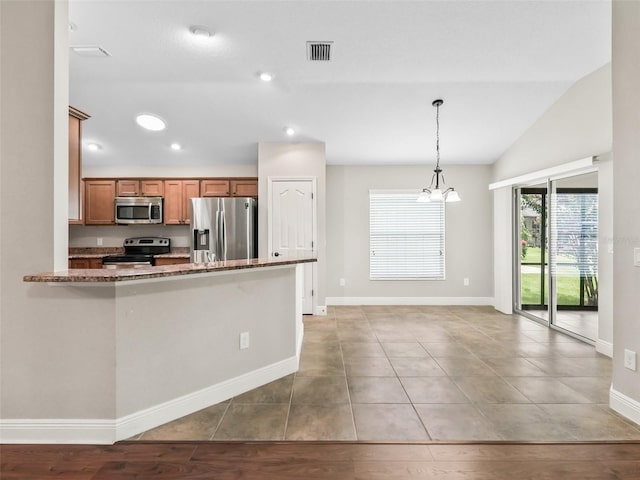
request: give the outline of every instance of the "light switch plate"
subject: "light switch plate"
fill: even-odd
[[[636,266],[640,266],[640,248],[634,248],[634,265]]]

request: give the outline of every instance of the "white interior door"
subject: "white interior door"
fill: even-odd
[[[312,179],[299,180],[281,179],[270,179],[271,184],[270,195],[269,234],[270,255],[274,257],[295,258],[306,257],[314,255],[316,246],[314,226],[315,222],[315,197],[314,193],[315,185]],[[304,264],[304,281],[303,314],[312,314],[314,307],[314,280],[313,263]]]

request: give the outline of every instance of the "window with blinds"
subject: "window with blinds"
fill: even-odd
[[[417,202],[418,192],[396,191],[371,191],[370,192],[370,280],[445,280],[445,213],[444,202],[435,202],[423,203]]]

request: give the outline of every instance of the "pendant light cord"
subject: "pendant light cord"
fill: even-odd
[[[439,169],[440,153],[439,142],[440,144],[439,129],[439,113],[440,103],[436,103],[436,142],[437,160],[436,169]]]

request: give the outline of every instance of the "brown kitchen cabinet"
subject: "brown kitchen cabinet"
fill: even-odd
[[[156,257],[155,260],[155,265],[158,266],[162,266],[180,264],[185,264],[190,263],[190,259],[188,258],[170,258]]]
[[[258,197],[258,183],[257,179],[236,179],[238,180],[231,179],[230,184],[231,196],[236,197]]]
[[[190,224],[190,206],[189,202],[191,198],[200,196],[200,181],[195,179],[194,180],[174,179],[176,180],[164,180],[164,223],[168,225]]]
[[[70,224],[82,224],[82,209],[83,197],[81,176],[82,122],[91,116],[69,105],[69,157],[68,200],[68,220]]]
[[[164,196],[164,181],[161,179],[148,180],[126,179],[117,180],[117,196]]]
[[[162,179],[154,180],[117,180],[117,191],[118,197],[162,197],[164,194],[164,182]]]
[[[69,259],[69,269],[102,269],[102,258],[76,258],[74,259]]]
[[[208,179],[200,181],[200,197],[226,197],[230,196],[230,181],[227,179]]]
[[[85,180],[85,208],[84,221],[85,225],[110,225],[115,224],[115,209],[114,202],[116,194],[116,180],[98,180],[92,179],[90,180]]]

